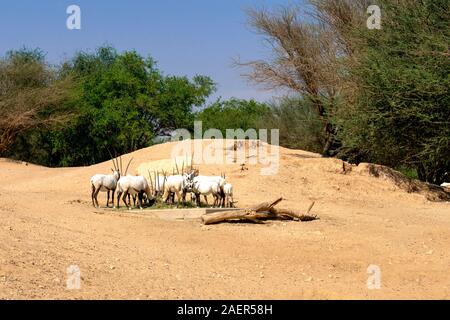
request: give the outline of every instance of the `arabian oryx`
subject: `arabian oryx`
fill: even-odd
[[[193,181],[195,173],[191,172],[192,173],[186,173],[182,175],[176,175],[168,176],[165,182],[164,187],[164,191],[163,200],[167,202],[170,198],[170,194],[173,193],[177,196],[178,205],[179,207],[181,200],[184,204],[186,201],[186,193],[192,189]]]
[[[141,176],[133,176],[127,175],[120,178],[117,184],[117,208],[121,207],[120,206],[120,199],[122,199],[128,209],[131,210],[131,206],[126,202],[127,196],[132,195],[133,197],[137,195],[139,203],[139,207],[142,211],[143,207],[143,199],[144,193],[147,197],[147,200],[150,201],[153,197],[148,183],[145,177]]]
[[[225,207],[229,207],[230,208],[234,207],[233,191],[233,187],[231,183],[225,183],[223,189],[225,197]]]
[[[224,206],[225,204],[224,186],[226,181],[225,175],[219,176],[203,176],[199,175],[193,179],[193,186],[192,191],[196,196],[196,200],[197,206],[200,206],[200,196],[203,195],[206,203],[208,206],[207,196],[211,194],[214,198],[213,206]]]
[[[114,162],[114,159],[112,159],[113,164],[115,169],[111,169],[113,173],[111,175],[97,174],[93,176],[90,180],[92,191],[91,195],[92,203],[94,207],[99,208],[98,197],[98,192],[107,192],[107,207],[109,207],[110,193],[112,190],[112,203],[114,207],[114,195],[117,185],[118,180],[119,180],[121,175],[119,167],[118,161]]]

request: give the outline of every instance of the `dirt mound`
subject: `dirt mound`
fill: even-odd
[[[363,163],[358,166],[353,166],[341,160],[333,158],[322,158],[319,154],[303,151],[271,146],[259,141],[207,140],[200,141],[187,141],[183,147],[189,150],[184,153],[174,153],[174,149],[181,146],[176,142],[167,143],[150,147],[122,156],[126,163],[130,158],[134,158],[129,172],[147,176],[149,171],[163,170],[170,174],[177,171],[175,162],[180,172],[183,165],[189,166],[193,157],[193,165],[200,170],[200,174],[211,175],[218,175],[225,173],[236,189],[237,196],[243,195],[239,201],[239,206],[250,205],[261,199],[256,191],[265,191],[270,189],[270,193],[277,197],[277,191],[289,199],[318,198],[328,197],[332,199],[336,197],[352,199],[360,199],[366,196],[361,194],[362,190],[372,190],[367,196],[371,199],[389,191],[388,196],[400,197],[409,200],[408,194],[412,194],[423,197],[430,201],[450,201],[450,194],[442,188],[408,178],[399,172],[384,166],[373,164]],[[264,169],[268,168],[270,163],[277,163],[276,173],[264,175]],[[110,165],[109,161],[89,168],[105,172],[105,167]],[[198,142],[201,147],[200,155],[194,144]],[[207,155],[213,155],[213,161],[207,159]],[[289,190],[285,190],[287,185],[295,185]],[[254,201],[246,196],[253,193]],[[260,148],[268,147],[263,152]]]
[[[378,178],[382,178],[390,182],[401,189],[409,193],[418,193],[426,197],[430,201],[450,201],[450,192],[447,191],[442,187],[417,180],[412,179],[393,169],[385,166],[367,163],[361,163],[356,169],[357,172]]]
[[[282,197],[280,208],[306,210],[313,200],[316,204],[311,213],[320,217],[316,222],[270,222],[263,225],[238,223],[203,226],[199,221],[162,219],[107,208],[94,209],[91,204],[89,178],[95,174],[109,172],[113,164],[109,161],[88,167],[54,169],[0,159],[0,289],[0,299],[19,298],[44,299],[87,299],[91,298],[122,299],[255,299],[412,298],[449,299],[450,203],[428,201],[430,194],[439,195],[442,190],[407,179],[389,168],[367,164],[354,167],[334,158],[323,158],[313,153],[276,147],[268,153],[255,153],[259,143],[228,141],[217,148],[207,149],[212,141],[200,141],[204,150],[215,151],[228,161],[224,164],[194,162],[202,174],[225,174],[234,187],[235,199],[240,208]],[[176,143],[165,143],[122,156],[125,164],[133,157],[129,173],[136,173],[141,164],[171,164]],[[367,270],[370,265],[377,265],[382,271],[381,290],[369,290],[367,286]],[[66,282],[71,277],[70,270],[81,270],[81,285],[80,289],[68,289]],[[233,151],[246,150],[244,158],[235,157]],[[102,193],[98,198],[101,205],[105,204],[106,196]],[[279,162],[271,166],[276,158]]]

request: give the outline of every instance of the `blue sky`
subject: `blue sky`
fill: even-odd
[[[0,55],[4,55],[6,51],[23,47],[38,47],[45,51],[50,62],[57,63],[72,56],[78,50],[92,50],[105,43],[115,46],[119,51],[133,49],[145,56],[150,55],[158,61],[159,68],[166,74],[184,75],[191,76],[197,74],[210,75],[218,85],[218,91],[213,98],[220,97],[254,98],[261,101],[267,100],[278,93],[263,91],[248,83],[239,75],[242,70],[231,68],[232,58],[239,55],[243,60],[256,59],[266,56],[267,52],[260,37],[247,28],[244,8],[265,6],[271,8],[291,3],[291,0],[114,0],[107,1],[101,0],[42,0],[38,1],[26,0],[16,0],[0,3]],[[66,26],[66,9],[71,3],[81,7],[82,19],[82,30],[68,30]]]

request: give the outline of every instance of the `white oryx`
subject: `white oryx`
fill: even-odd
[[[191,172],[192,173],[186,173],[182,175],[173,175],[167,177],[164,183],[164,189],[163,200],[167,202],[171,194],[174,193],[177,197],[177,201],[179,206],[181,201],[185,204],[186,198],[186,193],[192,189],[193,181],[195,173]]]
[[[153,195],[156,197],[162,196],[164,192],[164,188],[167,180],[167,178],[165,175],[161,175],[159,172],[154,174],[153,178],[150,172],[148,173],[151,184],[151,186],[153,190]]]
[[[131,205],[130,207],[126,200],[128,195],[137,196],[139,203],[139,207],[142,211],[143,199],[143,195],[145,194],[148,200],[153,199],[149,185],[145,177],[141,176],[134,176],[128,175],[126,176],[122,176],[119,180],[117,184],[117,208],[121,207],[120,206],[120,199],[122,199],[128,209],[131,210]]]
[[[225,206],[231,208],[234,206],[233,193],[233,187],[231,183],[225,183],[223,189],[225,197]]]
[[[196,202],[197,206],[200,206],[200,196],[203,195],[207,206],[208,204],[207,196],[211,194],[214,198],[213,206],[224,206],[225,198],[223,189],[226,182],[225,176],[203,176],[199,175],[193,179],[193,186],[192,191],[196,196]]]
[[[450,183],[443,183],[442,182],[441,187],[450,188]]]
[[[91,195],[92,203],[94,207],[99,208],[98,197],[98,192],[107,192],[107,207],[109,207],[110,192],[112,191],[112,203],[114,207],[114,195],[117,185],[117,183],[120,178],[120,171],[118,165],[113,160],[114,169],[111,169],[113,173],[111,175],[97,174],[91,177],[90,181],[92,190]]]

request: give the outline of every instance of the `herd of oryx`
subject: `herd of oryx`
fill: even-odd
[[[186,194],[191,193],[191,202],[195,197],[195,203],[197,207],[201,207],[201,196],[203,196],[206,204],[209,206],[207,196],[210,195],[214,198],[213,206],[218,207],[233,207],[235,203],[233,199],[233,186],[227,182],[224,173],[220,176],[205,176],[199,175],[199,170],[192,167],[186,172],[183,167],[181,174],[154,173],[153,180],[149,171],[149,176],[150,184],[145,176],[135,176],[127,174],[132,158],[128,163],[125,170],[123,170],[121,157],[119,157],[120,161],[116,158],[112,160],[114,168],[111,168],[112,174],[107,175],[103,174],[96,174],[90,180],[92,191],[91,195],[93,207],[99,208],[98,197],[99,192],[107,192],[107,208],[112,200],[113,208],[120,208],[120,201],[121,199],[127,208],[131,210],[131,197],[136,208],[136,199],[140,208],[142,211],[144,203],[150,206],[160,199],[166,203],[174,204],[176,195],[177,199],[177,205],[186,204]],[[116,204],[114,201],[116,194]]]

